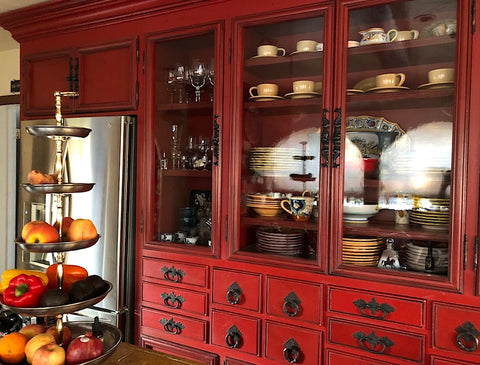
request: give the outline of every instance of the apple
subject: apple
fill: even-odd
[[[40,334],[45,332],[45,328],[43,325],[39,324],[28,324],[19,330],[18,332],[24,334],[29,340],[35,336],[35,335]]]
[[[76,219],[71,223],[67,233],[67,241],[80,241],[92,239],[98,236],[97,231],[95,226],[91,220],[87,219]]]
[[[32,360],[32,365],[65,365],[66,354],[64,348],[58,345],[53,343],[48,344],[44,345],[37,349],[34,354]]]
[[[44,223],[43,221],[39,221],[35,220],[36,221],[31,221],[25,224],[22,229],[21,236],[24,241],[25,241],[27,235],[30,230],[36,225]]]
[[[72,336],[70,328],[63,326],[63,335],[61,343],[62,347],[67,348],[70,342],[71,342]],[[51,335],[56,338],[57,338],[57,330],[56,326],[51,326],[44,332]],[[60,344],[60,341],[56,340],[57,344]]]
[[[28,363],[31,365],[34,354],[38,349],[44,345],[51,344],[56,344],[56,342],[55,337],[49,334],[45,333],[41,333],[36,335],[28,341],[24,349],[26,357]]]
[[[33,225],[31,229],[26,233],[24,241],[27,243],[51,243],[58,242],[60,237],[58,232],[53,225],[51,225],[45,222],[41,222],[41,223]]]
[[[70,226],[74,219],[70,217],[63,217],[62,222],[62,226],[61,233],[62,237],[65,237]],[[55,221],[54,226],[58,232],[59,231],[57,222],[56,223]]]
[[[80,364],[82,363],[96,358],[102,355],[104,350],[103,343],[101,340],[94,336],[91,332],[88,332],[76,338],[71,342],[67,349],[66,356],[67,364],[72,365]]]
[[[33,170],[28,173],[27,178],[30,184],[34,185],[43,184],[53,184],[57,183],[57,176],[54,174],[44,174],[41,172],[37,170]]]

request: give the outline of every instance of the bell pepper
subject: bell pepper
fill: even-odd
[[[46,286],[48,283],[48,278],[46,274],[40,271],[34,270],[12,269],[8,269],[3,272],[1,277],[0,288],[0,294],[3,294],[5,290],[8,286],[11,279],[21,274],[32,275],[34,275],[40,277]]]
[[[72,284],[77,281],[86,279],[88,277],[88,273],[86,269],[82,267],[77,265],[63,264],[63,283],[62,287],[65,291],[69,291]],[[58,288],[57,275],[57,264],[52,264],[47,268],[46,273],[48,280],[48,288],[53,289]]]
[[[14,307],[20,307],[29,308],[36,307],[39,305],[41,298],[48,288],[39,277],[32,275],[21,274],[11,279],[9,285],[3,295],[3,300],[6,305]]]

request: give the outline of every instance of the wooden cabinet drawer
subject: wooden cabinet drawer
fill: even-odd
[[[279,363],[298,363],[304,365],[316,365],[321,363],[322,333],[295,327],[270,322],[266,322],[266,343],[265,356],[266,358]]]
[[[475,340],[480,340],[479,335],[474,333],[475,329],[480,332],[480,310],[477,308],[438,303],[433,303],[433,338],[432,343],[434,347],[459,353],[466,354],[476,357],[480,355],[480,348],[475,349]],[[461,348],[462,344],[465,348]]]
[[[362,324],[363,323],[347,322],[330,319],[329,322],[328,339],[330,343],[343,345],[362,350],[375,353],[379,353],[379,360],[388,361],[386,358],[393,357],[400,359],[413,361],[421,363],[424,359],[424,336],[416,334],[408,333],[404,331],[388,330],[381,327]],[[375,344],[375,346],[369,345],[369,342]]]
[[[205,266],[175,261],[154,259],[150,258],[143,258],[143,276],[146,277],[162,280],[172,283],[180,283],[200,287],[206,287],[208,279],[208,268]]]
[[[226,348],[236,349],[236,350],[255,355],[259,355],[260,347],[260,319],[214,310],[212,312],[212,331],[211,340],[212,344]]]
[[[260,275],[258,274],[247,273],[214,268],[213,271],[213,282],[212,299],[213,303],[225,304],[227,305],[258,312],[260,309]]]
[[[174,315],[170,313],[142,308],[141,314],[142,332],[143,334],[171,341],[175,341],[181,338],[186,338],[205,343],[207,342],[207,336],[208,326],[206,321],[196,319],[179,315]]]
[[[377,293],[330,287],[329,290],[329,311],[369,318],[376,318],[388,322],[399,323],[411,326],[419,327],[423,327],[425,323],[425,301],[419,300],[401,298],[385,295],[380,295]]]
[[[334,351],[329,350],[327,354],[327,364],[330,365],[385,365],[385,362],[379,362],[373,361],[364,357],[355,356],[350,354],[343,353],[339,353]]]
[[[195,292],[190,290],[166,286],[167,285],[153,284],[145,281],[142,285],[142,297],[143,305],[164,310],[170,310],[182,312],[187,312],[206,316],[208,312],[208,294],[206,293]]]
[[[317,324],[321,324],[322,308],[322,285],[307,284],[296,281],[283,279],[284,278],[267,277],[266,282],[266,313],[284,318],[294,318],[300,320]]]
[[[457,361],[449,359],[443,358],[432,357],[431,362],[432,365],[458,365],[473,364],[473,362],[465,362]]]

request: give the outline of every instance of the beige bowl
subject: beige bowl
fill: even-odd
[[[280,208],[258,207],[253,207],[253,210],[258,214],[261,216],[272,217],[282,214],[283,210],[280,206]]]

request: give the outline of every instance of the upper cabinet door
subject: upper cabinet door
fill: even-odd
[[[328,70],[333,49],[331,19],[333,7],[324,5],[273,16],[269,14],[237,19],[234,23],[233,72],[233,95],[235,116],[232,131],[233,140],[231,158],[233,189],[231,211],[233,236],[230,240],[229,255],[248,259],[294,266],[308,266],[323,269],[325,265],[328,212],[328,200],[326,196],[329,175],[325,158],[328,158],[328,126],[331,79]]]
[[[465,41],[467,23],[457,13],[457,0],[416,0],[391,2],[372,6],[363,6],[358,2],[341,1],[338,23],[343,25],[336,45],[342,48],[337,64],[342,66],[337,75],[336,92],[342,123],[334,127],[334,150],[341,152],[333,174],[338,198],[338,209],[334,211],[334,231],[337,235],[333,271],[358,277],[359,271],[378,280],[394,281],[402,276],[429,286],[458,287],[462,237],[460,227],[462,198],[461,171],[465,147],[461,144],[465,131],[465,108],[462,104],[467,70],[464,57],[457,57],[458,44]]]
[[[222,115],[219,98],[222,82],[223,23],[215,23],[202,26],[193,26],[179,30],[172,30],[147,38],[146,63],[147,88],[151,89],[153,97],[147,101],[151,106],[152,118],[148,119],[145,132],[149,138],[147,147],[151,157],[149,168],[150,174],[145,176],[152,181],[151,197],[149,211],[153,212],[148,218],[147,245],[153,244],[165,250],[181,251],[187,253],[209,255],[217,254],[218,241],[220,229],[218,222],[221,156],[220,152]]]

